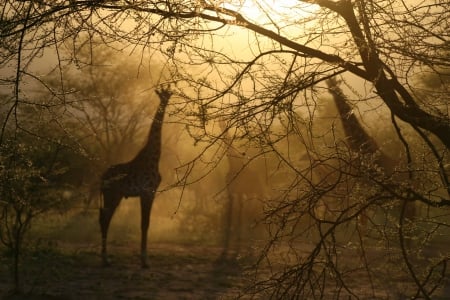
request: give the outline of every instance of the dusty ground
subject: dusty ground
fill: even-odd
[[[149,247],[149,269],[141,269],[137,243],[128,245],[111,243],[110,248],[112,266],[105,268],[101,266],[98,246],[80,246],[76,249],[71,245],[58,245],[58,247],[36,251],[22,263],[22,277],[25,283],[24,288],[25,294],[9,296],[8,292],[13,282],[6,266],[6,259],[0,256],[0,299],[9,300],[33,300],[124,299],[245,299],[269,299],[260,294],[254,297],[245,289],[251,286],[254,273],[253,264],[256,258],[250,255],[239,256],[235,259],[219,260],[221,249],[216,247],[195,245],[162,243],[154,244]],[[394,271],[390,274],[374,277],[375,290],[364,277],[364,270],[358,270],[348,275],[354,280],[347,279],[347,283],[353,285],[353,290],[358,296],[343,295],[338,299],[409,299],[406,295],[413,295],[417,288],[408,279]],[[433,299],[449,299],[450,291],[449,286],[445,286],[435,293]],[[325,299],[337,299],[336,291],[329,290]],[[269,277],[268,269],[263,268],[258,271],[265,278]],[[386,251],[378,251],[374,257],[386,254]],[[306,251],[308,245],[303,245]]]
[[[7,269],[9,261],[4,254],[0,252],[0,299],[9,300],[23,300],[66,299],[70,300],[117,299],[235,299],[243,295],[244,300],[252,297],[245,288],[251,286],[254,273],[253,265],[259,252],[265,244],[262,240],[260,245],[253,240],[247,245],[241,244],[241,255],[235,259],[219,260],[222,249],[205,242],[183,241],[181,233],[173,239],[162,240],[172,229],[162,228],[161,222],[156,222],[161,230],[149,233],[151,237],[148,248],[150,269],[141,269],[139,254],[139,228],[131,227],[131,223],[138,226],[139,222],[120,222],[115,223],[108,243],[112,267],[102,268],[99,251],[97,215],[75,215],[43,220],[30,235],[36,246],[31,245],[29,255],[25,255],[21,268],[25,294],[9,296],[8,292],[12,286],[11,272]],[[351,285],[352,291],[357,294],[359,299],[379,299],[406,299],[415,293],[416,287],[399,261],[400,253],[394,246],[390,250],[370,246],[366,250],[371,266],[384,273],[375,273],[369,282],[365,268],[361,268],[357,249],[342,247],[339,262],[345,270],[353,270],[340,275],[346,276],[346,283]],[[294,261],[307,256],[315,246],[311,241],[300,241],[285,248],[281,247],[278,252],[270,252],[273,257],[270,266],[261,265],[258,271],[259,279],[269,279],[271,272],[283,267],[272,263],[290,259],[291,247],[295,248]],[[450,242],[444,241],[427,250],[429,260],[442,258],[442,253],[448,253]],[[438,300],[450,299],[450,284],[445,284],[432,296]],[[331,282],[324,299],[337,299],[336,293]],[[342,294],[338,299],[354,299],[356,297]],[[414,262],[415,269],[420,271],[421,266],[420,262]],[[252,299],[269,299],[260,294]],[[435,275],[442,271],[438,268]],[[430,266],[429,262],[423,266]]]
[[[7,291],[11,284],[9,273],[4,264],[0,268],[0,298],[9,299],[141,299],[231,299],[239,296],[241,289],[249,283],[249,278],[246,274],[246,268],[251,266],[249,258],[239,258],[235,260],[216,260],[220,255],[220,249],[211,247],[185,246],[166,244],[152,246],[149,250],[150,269],[141,269],[139,262],[139,257],[134,249],[121,246],[112,246],[110,250],[112,266],[107,268],[101,267],[98,250],[87,247],[63,254],[63,250],[38,252],[28,259],[23,265],[23,277],[26,282],[25,289],[28,294],[20,296],[7,296]]]

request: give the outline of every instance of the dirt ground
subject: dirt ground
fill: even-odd
[[[245,286],[251,281],[246,271],[251,265],[250,259],[246,257],[239,257],[235,259],[219,260],[221,249],[212,247],[206,247],[166,244],[152,245],[149,249],[149,260],[150,266],[147,270],[141,268],[136,248],[113,245],[110,248],[112,266],[105,268],[101,266],[98,250],[85,246],[63,255],[60,248],[58,251],[41,251],[36,253],[24,262],[22,266],[22,275],[25,283],[24,287],[25,295],[8,296],[8,291],[12,283],[9,273],[3,261],[0,267],[0,298],[11,300],[20,299],[67,299],[71,300],[82,299],[230,299],[238,297]]]
[[[289,262],[290,257],[296,263],[300,257],[307,257],[316,246],[312,241],[299,241],[284,248],[280,245],[277,250],[269,252],[272,258],[269,265],[262,263],[255,274],[254,262],[267,241],[243,239],[239,248],[240,254],[232,259],[220,260],[222,249],[219,243],[213,243],[204,236],[204,241],[195,241],[183,240],[183,234],[168,236],[168,232],[175,231],[163,227],[164,223],[156,219],[160,231],[151,231],[148,249],[150,268],[141,269],[140,263],[139,246],[140,242],[138,222],[128,222],[134,216],[130,213],[129,218],[123,217],[123,225],[118,217],[109,237],[108,247],[112,265],[107,268],[101,266],[99,235],[96,215],[88,215],[78,214],[44,219],[34,227],[34,231],[30,233],[36,246],[28,245],[29,251],[21,263],[21,276],[24,294],[9,296],[13,281],[8,266],[10,261],[4,253],[0,253],[0,300],[43,300],[47,299],[62,300],[155,299],[269,299],[261,294],[256,295],[252,298],[251,290],[247,290],[258,275],[258,280],[268,280],[276,271],[284,268],[283,261]],[[417,287],[408,275],[400,261],[401,255],[400,250],[394,247],[389,249],[367,246],[365,251],[373,270],[381,272],[368,279],[366,270],[360,267],[358,248],[344,247],[340,248],[339,262],[347,272],[341,274],[359,299],[385,299],[407,299],[416,293]],[[427,254],[425,268],[434,259],[441,257],[441,253],[448,253],[449,241],[442,241],[421,254]],[[353,295],[342,293],[338,297],[331,283],[325,291],[325,299],[356,299]],[[433,299],[450,299],[450,284],[444,283],[434,295]],[[418,260],[414,266],[419,271],[421,265]],[[450,282],[448,276],[445,281]]]
[[[23,295],[9,295],[8,291],[12,288],[12,281],[5,257],[0,256],[0,300],[61,300],[146,299],[269,299],[260,294],[256,295],[247,289],[252,286],[255,274],[254,267],[255,256],[249,254],[238,256],[234,259],[220,260],[221,247],[168,243],[152,244],[149,248],[149,269],[141,269],[137,242],[127,245],[111,242],[110,249],[111,267],[101,267],[98,245],[77,245],[76,250],[72,244],[34,251],[22,264]],[[416,288],[412,283],[395,272],[386,277],[374,278],[377,285],[374,289],[364,277],[364,270],[350,274],[354,280],[346,282],[355,286],[353,290],[359,297],[341,295],[340,299],[374,299],[374,294],[376,299],[408,299],[407,295],[413,295]],[[450,290],[448,285],[439,289],[434,295],[433,299],[449,299]],[[270,275],[270,270],[263,267],[258,270],[258,275],[267,279]],[[336,291],[329,290],[325,299],[337,299]],[[377,255],[382,255],[386,251],[380,251]],[[302,245],[307,250],[306,245]]]

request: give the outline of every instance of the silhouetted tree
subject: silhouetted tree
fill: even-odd
[[[22,291],[21,263],[25,253],[31,243],[28,233],[36,217],[52,211],[64,209],[67,201],[71,195],[72,186],[65,178],[69,166],[65,159],[68,154],[60,144],[48,142],[26,134],[15,134],[8,137],[0,146],[0,241],[5,247],[5,252],[10,259],[13,282],[13,292],[17,293]],[[52,126],[41,126],[41,129],[52,130]]]
[[[447,275],[448,250],[434,246],[448,226],[448,209],[450,205],[449,171],[450,125],[448,103],[448,81],[433,81],[433,91],[418,92],[412,79],[426,72],[439,79],[448,73],[448,4],[441,1],[304,0],[292,2],[246,1],[6,1],[0,18],[0,65],[11,72],[1,81],[9,94],[4,124],[21,125],[16,116],[17,109],[31,98],[25,89],[27,83],[39,81],[33,63],[50,48],[56,53],[56,66],[60,71],[69,58],[60,51],[65,44],[77,51],[87,40],[119,48],[125,53],[138,52],[152,55],[170,63],[172,80],[178,82],[178,95],[184,100],[177,105],[176,115],[199,145],[204,147],[199,156],[183,167],[180,182],[191,183],[208,174],[207,167],[201,175],[190,171],[212,145],[220,140],[210,120],[225,119],[230,127],[237,128],[234,138],[244,145],[254,146],[271,155],[269,166],[273,169],[269,181],[276,189],[267,205],[266,216],[272,237],[261,255],[270,260],[271,249],[288,249],[283,265],[267,280],[262,277],[256,291],[272,298],[400,297],[399,292],[411,297],[430,298],[438,293]],[[394,174],[408,176],[390,176],[381,170],[373,156],[362,156],[345,146],[343,138],[333,125],[318,136],[314,129],[318,127],[317,108],[325,91],[324,80],[342,75],[346,93],[358,117],[374,136],[378,131],[370,125],[387,128],[393,134],[379,142],[383,150],[384,143],[401,146]],[[400,200],[405,203],[416,201],[429,211],[411,224],[420,234],[421,250],[433,249],[433,254],[424,258],[412,248],[398,247],[404,237],[403,225],[407,221],[402,213],[393,221],[386,212]],[[331,222],[317,218],[314,212],[322,197],[340,199],[351,193],[351,199]],[[383,240],[377,241],[341,233],[352,227],[356,220],[372,210],[375,215],[372,226]],[[341,175],[364,178],[364,185],[341,182]],[[394,282],[411,282],[407,288],[395,286]],[[383,235],[384,224],[390,224],[389,237]],[[221,159],[215,159],[205,165],[213,168]],[[352,259],[356,253],[363,253],[361,262]],[[354,170],[356,158],[359,172],[348,172],[350,167]],[[309,248],[304,242],[315,236]],[[4,142],[4,130],[1,131],[0,144]],[[398,243],[392,244],[392,235]]]

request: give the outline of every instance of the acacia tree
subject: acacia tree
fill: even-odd
[[[448,252],[436,253],[433,258],[413,265],[411,251],[404,244],[404,226],[407,221],[402,208],[396,216],[390,209],[406,203],[418,203],[434,211],[411,222],[428,242],[447,223],[446,216],[450,202],[449,169],[450,125],[448,109],[448,82],[440,81],[438,102],[418,92],[412,79],[426,71],[439,78],[448,71],[448,4],[444,1],[426,1],[312,0],[271,3],[263,1],[44,1],[8,1],[3,8],[1,23],[1,63],[14,71],[10,77],[11,96],[4,124],[15,121],[15,110],[27,99],[20,87],[27,81],[37,79],[30,65],[48,47],[58,54],[62,44],[70,41],[77,50],[81,33],[100,38],[107,45],[122,46],[123,50],[161,53],[172,64],[172,79],[178,82],[178,94],[186,100],[180,104],[179,117],[191,134],[206,147],[221,138],[208,125],[215,119],[226,119],[229,126],[237,128],[235,138],[271,153],[275,170],[272,182],[281,192],[268,203],[267,217],[273,237],[265,250],[276,245],[275,241],[289,240],[295,259],[258,287],[275,297],[309,297],[353,295],[390,296],[391,292],[374,276],[384,270],[372,263],[362,233],[357,240],[363,263],[347,267],[340,249],[347,250],[355,241],[337,235],[347,224],[358,224],[360,219],[368,219],[383,247],[391,247],[392,235],[400,246],[398,271],[382,273],[389,278],[402,274],[411,279],[412,287],[404,292],[411,296],[430,298],[445,277]],[[350,151],[331,127],[329,136],[318,136],[313,129],[318,127],[315,107],[321,101],[322,82],[339,74],[343,77],[365,119],[376,119],[386,114],[384,125],[393,132],[390,139],[400,149],[399,164],[394,175],[387,175],[377,164],[375,158]],[[331,219],[323,219],[315,214],[324,197],[331,197],[341,204]],[[307,237],[312,231],[319,237],[310,251],[296,250],[295,241]],[[349,274],[357,270],[365,274],[371,287],[364,291],[357,287]],[[238,36],[239,43],[231,44],[234,35]],[[63,57],[57,56],[59,63],[64,63]]]
[[[0,245],[5,247],[1,250],[9,259],[13,284],[12,292],[16,293],[21,292],[24,287],[22,280],[21,271],[26,269],[23,260],[33,239],[29,234],[30,229],[37,217],[51,211],[65,209],[67,201],[71,196],[72,186],[67,174],[70,167],[70,161],[69,157],[74,158],[78,154],[64,148],[61,143],[50,141],[50,135],[45,139],[34,136],[10,126],[7,130],[7,137],[0,146]],[[45,122],[46,114],[35,107],[30,107],[20,113],[21,118],[27,119],[29,123],[27,128],[36,130],[51,131],[53,135],[59,131],[50,123]]]

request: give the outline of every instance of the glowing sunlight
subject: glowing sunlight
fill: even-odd
[[[238,4],[230,4],[235,8],[239,7],[238,9],[244,16],[250,20],[260,22],[265,19],[269,20],[268,16],[270,16],[270,21],[273,22],[287,21],[287,19],[308,17],[310,16],[319,10],[319,6],[314,4],[304,3],[297,0],[266,0],[262,1],[250,0],[246,0]]]

